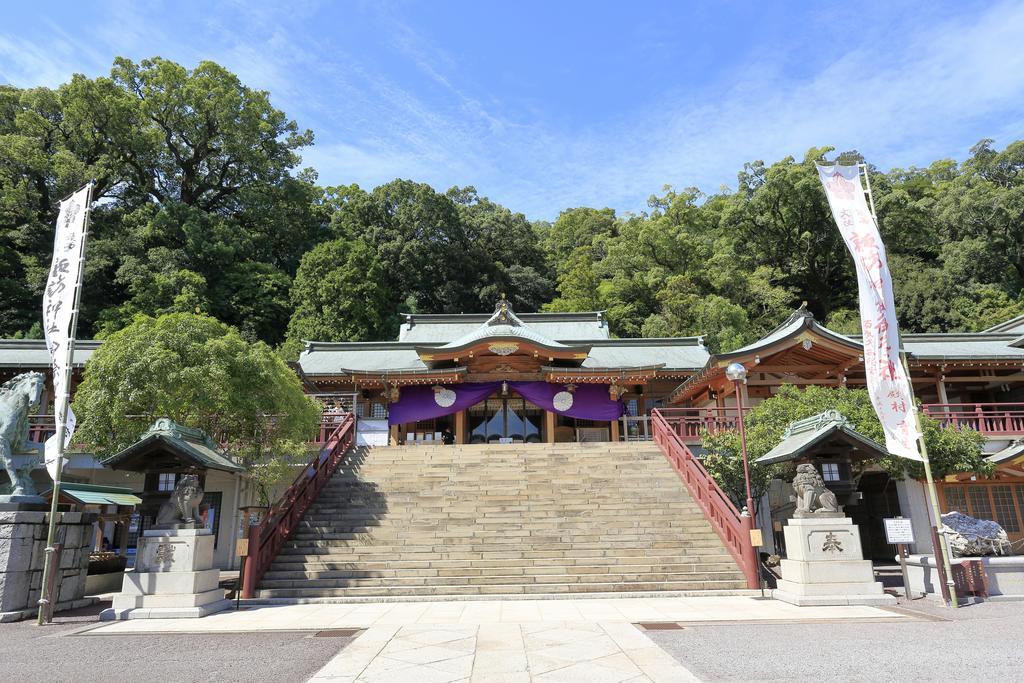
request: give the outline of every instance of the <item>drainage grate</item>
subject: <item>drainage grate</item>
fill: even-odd
[[[636,625],[648,631],[663,630],[684,630],[683,626],[676,622],[641,622]]]
[[[352,637],[357,635],[360,633],[360,629],[335,629],[333,630],[328,630],[320,631],[314,634],[314,637]]]

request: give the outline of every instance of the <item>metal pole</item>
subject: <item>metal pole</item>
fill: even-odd
[[[746,493],[746,508],[741,514],[741,519],[748,537],[746,546],[749,550],[748,562],[759,587],[761,587],[761,579],[758,552],[754,545],[753,535],[756,528],[756,517],[753,504],[746,443],[742,395],[740,389],[740,382],[746,380],[734,380],[736,395],[738,418]],[[748,585],[748,589],[754,587]],[[747,577],[749,582],[751,577]]]
[[[738,422],[741,444],[741,451],[744,470],[744,474],[746,493],[746,507],[747,513],[753,520],[756,516],[754,511],[747,453],[743,412],[743,405],[742,396],[740,390],[740,384],[741,380],[736,380],[734,383],[736,394],[738,418]]]
[[[949,593],[949,600],[946,606],[958,607],[951,567],[952,563],[945,534],[938,529],[942,521],[937,492],[932,473],[927,449],[917,407],[913,384],[902,340],[901,333],[899,338],[900,354],[912,400],[912,409],[917,430],[919,435],[918,446],[925,472],[929,502],[936,529],[935,533],[938,537],[938,547],[934,547],[937,567],[940,574],[940,581],[943,577]],[[872,216],[877,229],[879,226],[871,190],[870,180],[866,164],[862,163],[857,165],[865,179],[865,185]]]
[[[53,555],[56,551],[54,544],[63,460],[65,449],[66,422],[70,402],[73,358],[84,270],[85,245],[87,240],[91,210],[92,194],[95,184],[95,180],[88,182],[82,240],[79,245],[79,261],[74,303],[72,311],[69,338],[65,359],[65,373],[63,405],[61,411],[57,416],[57,432],[56,436],[57,458],[48,525],[48,529],[38,614],[37,626],[52,620],[53,603],[52,576],[55,570],[53,566]]]

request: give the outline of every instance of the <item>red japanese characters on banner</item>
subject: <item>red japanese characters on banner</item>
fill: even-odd
[[[859,305],[862,324],[865,372],[868,391],[884,430],[887,448],[891,454],[919,461],[921,457],[916,444],[918,436],[910,385],[899,356],[899,335],[895,310],[891,276],[888,268],[885,248],[865,198],[858,166],[831,165],[817,167],[833,215],[843,238],[855,261],[859,287]]]

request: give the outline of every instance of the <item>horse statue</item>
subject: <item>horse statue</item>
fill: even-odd
[[[29,475],[32,465],[19,467],[16,456],[33,454],[41,456],[44,450],[44,444],[28,441],[29,428],[28,417],[39,405],[45,381],[44,374],[37,372],[28,372],[16,376],[0,386],[0,461],[10,480],[12,496],[31,496],[35,494],[35,488]]]

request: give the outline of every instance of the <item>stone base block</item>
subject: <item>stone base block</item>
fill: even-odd
[[[863,557],[858,529],[848,517],[811,517],[788,520],[784,532],[787,557],[792,560],[809,561],[847,559],[861,560]]]
[[[128,595],[178,594],[201,593],[217,588],[219,580],[219,569],[208,569],[200,571],[176,572],[125,572],[121,592]]]
[[[866,582],[845,582],[813,583],[809,584],[782,579],[777,582],[778,589],[792,594],[808,596],[834,595],[839,594],[855,596],[866,595],[884,595],[884,589],[881,583],[872,581]]]
[[[145,532],[139,540],[136,558],[136,570],[140,572],[190,572],[206,570],[213,566],[214,547],[214,538],[211,531],[204,529],[185,529],[181,530],[154,530]]]
[[[806,584],[835,583],[869,583],[874,582],[874,572],[870,561],[857,559],[853,560],[839,560],[823,562],[806,562],[785,559],[781,560],[781,573],[789,581]]]
[[[221,611],[230,607],[233,602],[227,599],[222,599],[199,606],[193,607],[149,607],[120,609],[112,608],[104,610],[100,615],[101,621],[107,621],[137,619],[162,619],[201,618]]]
[[[163,594],[147,595],[127,595],[123,593],[114,595],[112,604],[113,610],[119,610],[141,608],[185,608],[200,607],[224,599],[225,594],[223,589],[216,588],[199,593]]]
[[[797,595],[781,589],[772,590],[772,598],[799,606],[837,606],[858,605],[883,607],[888,606],[895,606],[897,602],[895,597],[887,594],[873,595],[847,595],[843,594],[829,595]]]

